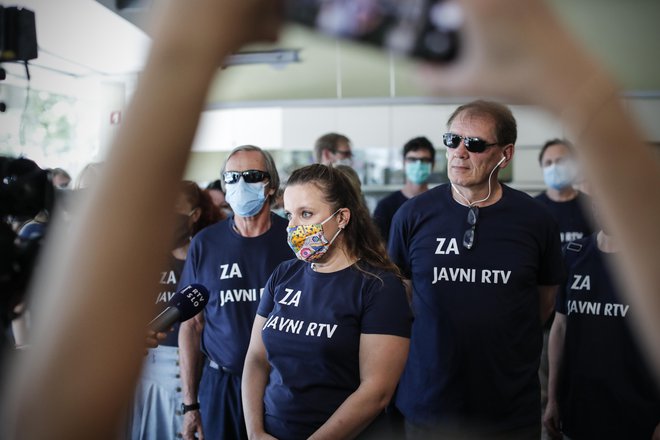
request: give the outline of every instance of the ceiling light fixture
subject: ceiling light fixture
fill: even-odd
[[[236,53],[229,56],[223,63],[223,67],[254,64],[267,64],[277,68],[283,67],[291,63],[295,63],[302,62],[299,55],[300,49],[275,49],[277,50],[257,51],[249,51]]]

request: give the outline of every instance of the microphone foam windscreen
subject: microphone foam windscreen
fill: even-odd
[[[178,291],[169,301],[169,306],[176,307],[181,313],[180,321],[182,322],[191,318],[204,309],[208,301],[209,295],[208,289],[202,285],[198,284],[192,284]]]

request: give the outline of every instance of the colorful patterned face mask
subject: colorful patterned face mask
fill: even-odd
[[[316,260],[326,253],[329,247],[343,229],[339,229],[329,242],[323,234],[323,225],[337,214],[339,209],[319,224],[304,225],[300,225],[287,228],[287,240],[289,245],[299,259],[308,262]]]

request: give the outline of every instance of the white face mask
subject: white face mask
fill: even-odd
[[[343,159],[339,159],[333,162],[333,165],[342,165],[352,167],[353,163],[353,160],[350,158],[341,158]]]
[[[571,185],[576,177],[577,172],[575,164],[571,161],[567,161],[562,163],[557,163],[544,167],[543,170],[544,181],[547,186],[556,190],[561,190]]]

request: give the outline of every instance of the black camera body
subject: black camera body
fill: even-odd
[[[43,239],[43,235],[20,240],[11,225],[12,220],[23,218],[32,218],[42,211],[51,211],[54,203],[54,190],[49,171],[41,169],[31,160],[19,158],[0,157],[0,215],[3,219],[0,223],[0,318],[4,330],[15,316],[14,307],[23,301],[25,292],[33,270]]]

